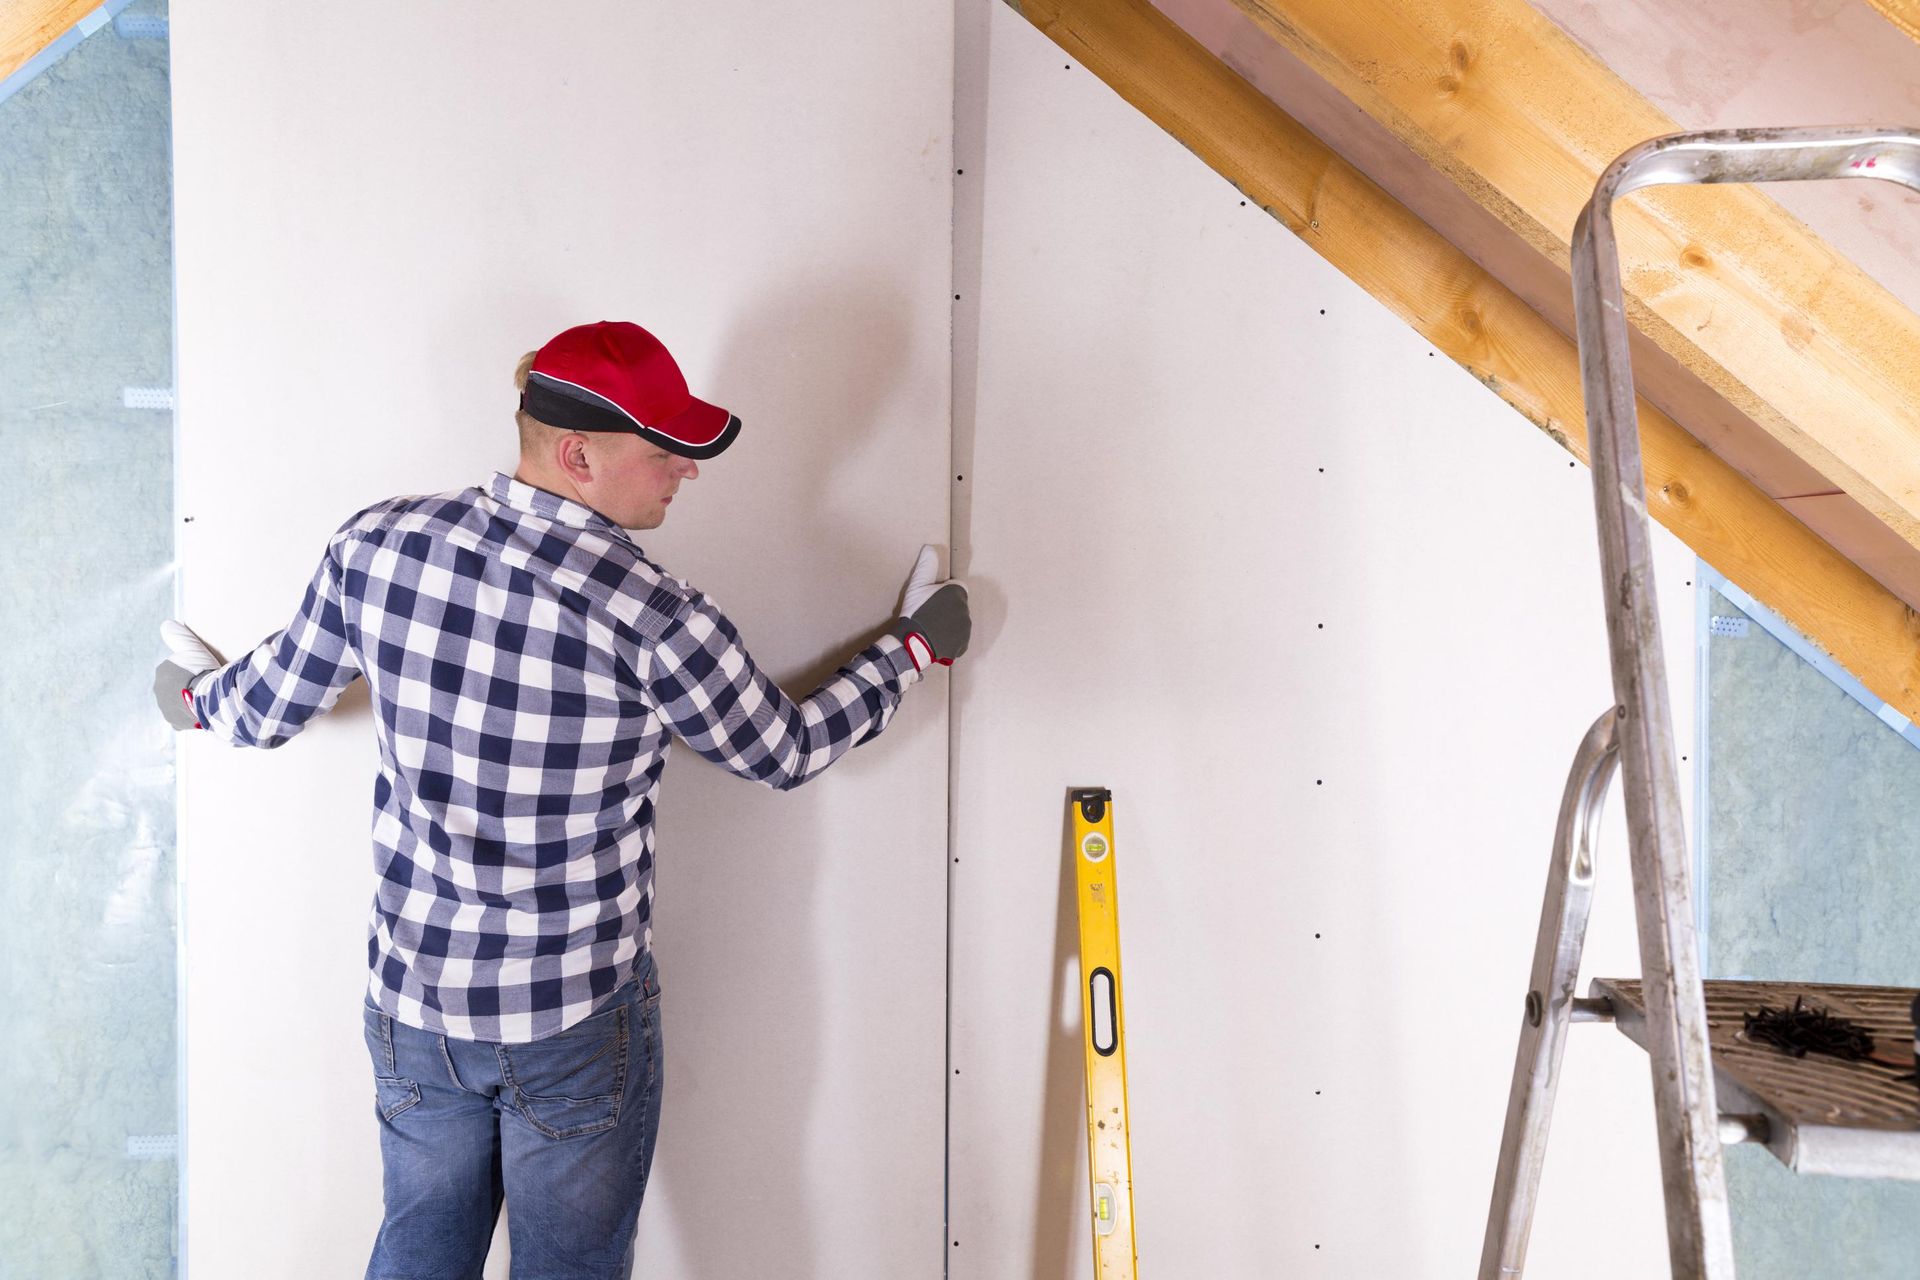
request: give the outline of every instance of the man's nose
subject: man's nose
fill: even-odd
[[[697,463],[691,459],[682,459],[681,475],[686,479],[697,479],[699,475],[699,469]]]

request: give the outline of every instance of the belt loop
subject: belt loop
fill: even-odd
[[[393,1036],[394,1019],[390,1015],[382,1011],[379,1015],[387,1077],[397,1077],[396,1057]]]
[[[465,1091],[466,1087],[459,1077],[450,1053],[447,1036],[442,1035],[436,1037],[441,1055],[446,1066],[448,1075],[453,1085]]]

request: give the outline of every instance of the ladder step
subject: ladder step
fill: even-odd
[[[1759,981],[1707,981],[1704,988],[1719,1107],[1723,1113],[1752,1113],[1767,1118],[1767,1148],[1795,1172],[1920,1180],[1920,1083],[1902,1077],[1914,1072],[1913,988]],[[1744,1017],[1765,1007],[1792,1007],[1796,1000],[1859,1024],[1874,1036],[1876,1060],[1851,1061],[1815,1052],[1801,1057],[1747,1037]],[[1619,1030],[1644,1048],[1646,1016],[1640,980],[1595,979],[1589,996],[1611,1001]]]

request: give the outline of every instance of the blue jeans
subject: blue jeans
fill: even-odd
[[[511,1273],[515,1280],[626,1280],[631,1271],[636,1221],[652,1160],[662,1095],[658,980],[649,955],[631,979],[595,1014],[559,1034],[528,1044],[503,1045],[450,1039],[401,1024],[370,1005],[364,1009],[365,1038],[373,1061],[383,1163],[385,1215],[367,1271],[367,1280],[479,1280],[501,1204],[508,1201]]]

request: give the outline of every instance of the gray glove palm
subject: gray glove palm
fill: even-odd
[[[971,624],[967,590],[963,582],[939,579],[939,557],[933,545],[922,546],[904,589],[901,613],[891,632],[904,642],[917,670],[922,671],[931,663],[949,665],[966,652],[970,640]]]
[[[156,669],[154,692],[161,714],[174,730],[183,731],[203,728],[194,713],[191,696],[194,683],[199,677],[224,665],[223,660],[188,627],[175,620],[169,620],[161,625],[161,634],[170,651],[169,657],[159,663]]]

